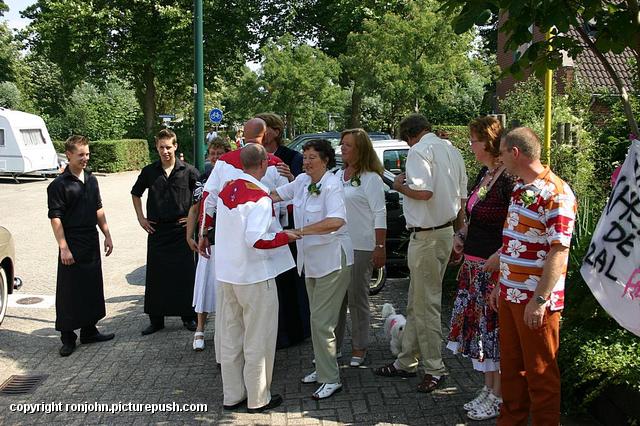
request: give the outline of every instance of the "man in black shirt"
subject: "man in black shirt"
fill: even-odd
[[[164,316],[181,316],[184,326],[191,331],[196,331],[195,313],[192,304],[195,270],[194,256],[184,237],[188,212],[191,205],[191,199],[198,177],[198,171],[192,166],[174,157],[177,147],[176,135],[172,130],[162,129],[156,137],[156,148],[161,159],[143,168],[131,191],[133,203],[140,225],[148,234],[146,283],[144,312],[149,315],[151,324],[141,332],[145,336],[164,328]],[[148,195],[146,207],[147,213],[145,218],[142,208],[141,196],[148,188]]]
[[[59,249],[56,295],[56,330],[60,331],[63,345],[59,351],[61,356],[69,356],[75,349],[77,336],[73,330],[80,328],[80,339],[82,344],[112,340],[115,334],[101,334],[96,327],[97,322],[106,315],[105,307],[99,238],[96,226],[97,224],[105,237],[104,248],[106,256],[111,254],[113,246],[101,200],[97,179],[89,172],[85,170],[90,156],[87,137],[82,136],[71,136],[65,143],[65,150],[69,162],[64,172],[55,179],[47,188],[48,214]]]

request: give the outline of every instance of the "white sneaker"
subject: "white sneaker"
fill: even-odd
[[[469,411],[478,408],[484,401],[488,396],[490,392],[489,388],[485,385],[478,393],[476,397],[472,400],[464,404],[463,407],[464,410]]]
[[[499,416],[500,412],[500,406],[502,402],[502,398],[496,396],[491,393],[485,400],[483,404],[476,409],[469,411],[467,414],[468,417],[473,420],[486,420],[494,418]]]
[[[301,381],[304,384],[316,383],[317,381],[317,373],[315,370],[304,377]]]
[[[204,332],[195,332],[194,336],[193,345],[193,350],[196,351],[203,351],[205,347],[204,334]],[[203,338],[198,338],[198,337],[202,337]]]
[[[341,391],[342,387],[341,383],[325,383],[320,386],[312,396],[313,400],[318,400],[327,398],[333,395],[333,394]]]

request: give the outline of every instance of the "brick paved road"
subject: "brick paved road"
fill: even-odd
[[[29,396],[0,396],[0,424],[172,424],[264,424],[287,425],[370,424],[451,425],[468,423],[461,404],[473,397],[473,393],[481,384],[481,376],[472,370],[469,362],[445,352],[445,362],[450,372],[446,386],[430,395],[414,392],[418,379],[388,379],[375,377],[369,369],[391,360],[388,344],[383,336],[380,313],[383,302],[391,302],[404,313],[408,283],[405,279],[393,279],[380,294],[371,298],[373,325],[369,362],[363,369],[342,368],[344,391],[327,401],[317,402],[310,399],[315,386],[300,384],[299,379],[313,368],[311,342],[277,352],[272,392],[284,394],[285,404],[267,415],[222,412],[221,379],[214,361],[212,332],[213,322],[208,323],[205,352],[195,353],[191,350],[192,334],[182,328],[179,318],[168,319],[165,330],[143,338],[139,331],[148,324],[142,309],[144,288],[145,236],[136,223],[128,191],[137,174],[132,172],[99,177],[103,198],[115,245],[114,254],[103,262],[107,316],[99,325],[103,330],[116,332],[116,339],[105,343],[79,346],[72,356],[62,359],[58,354],[59,338],[54,329],[55,309],[11,308],[0,330],[0,383],[13,374],[47,374],[48,378]],[[46,182],[31,182],[18,185],[0,179],[0,224],[10,229],[16,239],[19,273],[26,281],[21,293],[52,295],[55,289],[56,248],[46,215]],[[107,413],[58,412],[26,414],[9,412],[11,403],[53,403],[67,404],[95,403],[180,404],[202,403],[208,406],[207,412]],[[447,322],[450,308],[443,307],[443,320]],[[348,337],[342,353],[349,354]],[[494,424],[490,421],[473,424]]]

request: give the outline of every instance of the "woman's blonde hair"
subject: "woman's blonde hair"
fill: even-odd
[[[356,128],[352,129],[347,129],[341,132],[341,145],[346,134],[352,134],[355,142],[356,155],[357,153],[355,164],[350,164],[355,170],[356,174],[369,171],[374,172],[382,176],[384,172],[384,168],[373,147],[373,145],[366,131],[361,128]]]

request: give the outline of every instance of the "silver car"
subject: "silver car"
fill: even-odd
[[[5,228],[0,225],[0,324],[2,323],[7,309],[8,301],[8,295],[13,293],[14,290],[18,290],[22,284],[21,279],[15,276],[15,248],[13,239],[11,233]]]

